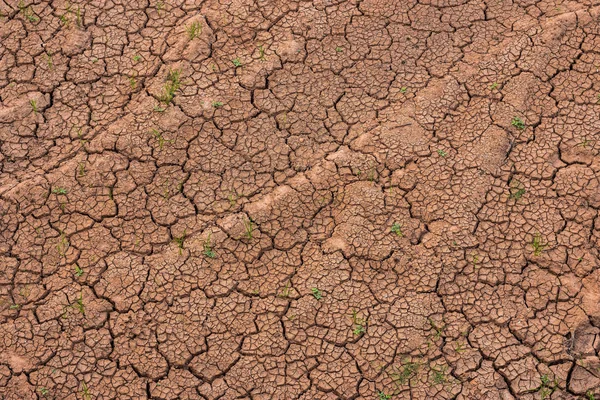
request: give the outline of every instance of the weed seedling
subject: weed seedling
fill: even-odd
[[[521,182],[515,179],[510,181],[510,198],[515,198],[513,199],[519,200],[526,192],[526,191]]]
[[[9,308],[9,309],[14,310],[19,309],[20,307],[20,305],[18,304],[12,304]]]
[[[47,388],[43,387],[42,387],[38,389],[39,393],[43,396],[45,396],[49,394],[49,390]]]
[[[515,127],[520,130],[524,130],[525,128],[525,124],[521,118],[514,116],[511,121],[511,125]]]
[[[156,112],[163,112],[167,109],[165,108],[163,108],[157,105],[158,106],[154,106],[153,110]]]
[[[438,369],[432,367],[431,369],[433,374],[432,379],[434,384],[444,384],[448,382],[448,378],[446,375],[447,366],[445,365],[444,365]]]
[[[444,150],[440,149],[438,149],[437,152],[438,155],[442,157],[446,157],[447,155],[447,154]]]
[[[402,227],[402,225],[396,222],[392,225],[391,230],[391,232],[395,234],[400,237],[403,237],[403,233],[401,229]]]
[[[61,230],[59,241],[56,247],[58,252],[61,257],[65,256],[67,251],[70,246],[70,244],[65,234]]]
[[[545,399],[549,398],[556,389],[558,385],[559,384],[555,381],[557,380],[551,381],[547,374],[545,374],[540,377],[541,383],[538,389],[538,390],[540,394],[540,399]]]
[[[499,83],[495,82],[490,86],[490,90],[494,90],[497,89],[498,85],[498,84]]]
[[[319,300],[322,299],[322,293],[318,288],[314,287],[312,288],[311,289],[312,295],[313,295],[315,299]]]
[[[462,353],[467,350],[466,349],[463,345],[462,343],[458,342],[455,347],[455,351],[460,354],[461,353]]]
[[[81,277],[84,273],[83,269],[77,264],[75,264],[75,276],[77,277]]]
[[[435,331],[436,332],[434,336],[435,339],[440,339],[442,336],[445,329],[445,326],[443,325],[438,325],[435,321],[430,318],[429,317],[428,321],[430,325]]]
[[[141,56],[140,55],[137,55],[133,56],[133,61],[137,63],[138,62],[141,60]]]
[[[400,92],[400,93],[404,94],[407,93],[408,88],[406,87],[401,87]]]
[[[396,382],[401,385],[404,385],[409,382],[412,377],[417,373],[419,368],[419,364],[414,362],[404,362],[401,368],[396,368],[396,370],[390,374],[390,377]]]
[[[80,7],[78,5],[76,12],[76,24],[78,27],[82,27],[83,24],[82,19]]]
[[[31,7],[32,6],[25,7],[25,5],[23,1],[22,0],[18,2],[18,7],[20,11],[23,15],[29,22],[34,23],[39,22],[39,18],[33,11]]]
[[[180,89],[181,85],[181,80],[180,82],[181,74],[181,69],[172,70],[168,73],[165,84],[163,88],[163,91],[159,99],[166,104],[168,104],[172,101],[174,97],[176,92]]]
[[[378,391],[378,400],[388,400],[392,398],[392,395],[385,394],[383,391]]]
[[[291,285],[290,281],[288,281],[282,291],[281,294],[278,295],[278,297],[283,298],[287,298],[290,296],[291,292]]]
[[[46,52],[46,59],[49,71],[53,69],[53,62],[52,55],[50,53]]]
[[[245,232],[244,234],[246,238],[246,239],[251,240],[253,237],[253,222],[249,219],[244,219],[243,222]]]
[[[85,168],[85,164],[83,162],[79,162],[81,163],[78,163],[78,175],[81,177],[85,176],[86,174]]]
[[[82,396],[84,400],[91,400],[92,398],[88,388],[85,382],[82,382]]]
[[[233,58],[232,62],[235,67],[241,67],[242,65],[242,63],[239,57],[238,57],[234,59]]]
[[[354,327],[353,330],[353,334],[358,336],[362,334],[366,331],[364,326],[365,322],[362,318],[358,317],[357,311],[353,309],[352,314],[352,319]]]
[[[338,54],[339,53],[343,52],[343,48],[338,46],[335,48],[335,50]]]
[[[209,233],[207,237],[203,243],[203,253],[206,257],[211,258],[211,259],[216,257],[216,255],[212,247],[211,242],[211,233]]]
[[[132,90],[136,88],[137,84],[137,82],[134,76],[130,76],[129,79],[129,83]]]
[[[212,103],[212,107],[217,108],[219,108],[223,106],[223,102],[219,101],[213,101]]]
[[[542,241],[541,235],[538,233],[536,233],[531,244],[534,250],[534,256],[540,256],[544,250],[547,246],[547,244],[543,244]]]
[[[263,45],[259,45],[258,47],[259,53],[259,59],[262,61],[266,61],[265,52]]]
[[[165,143],[172,143],[172,140],[168,140],[164,138],[161,132],[156,129],[152,129],[150,132],[155,138],[157,140],[159,148],[161,151],[163,148]]]
[[[202,24],[198,21],[197,21],[186,27],[186,31],[189,39],[192,40],[199,36],[202,32]]]
[[[82,292],[80,292],[80,296],[78,297],[76,301],[73,305],[73,307],[85,317],[85,305],[84,305]]]
[[[33,112],[37,114],[38,111],[37,104],[36,100],[32,100],[34,99],[30,100],[30,102],[29,102],[32,108]]]
[[[596,400],[594,393],[590,390],[589,390],[586,392],[586,396],[588,400]]]
[[[179,249],[179,255],[181,255],[184,247],[184,243],[186,236],[186,231],[185,229],[181,237],[174,237],[173,240],[177,245]]]
[[[589,140],[586,138],[584,138],[582,142],[578,143],[577,146],[579,146],[583,148],[587,148],[588,146],[592,145],[592,148],[595,141],[593,140]]]

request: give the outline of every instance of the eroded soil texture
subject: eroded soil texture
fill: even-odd
[[[600,6],[597,0],[556,2],[544,0],[275,0],[0,1],[0,399],[464,399],[600,399]]]

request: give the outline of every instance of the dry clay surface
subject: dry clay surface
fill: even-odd
[[[0,1],[0,399],[499,399],[600,399],[600,7],[597,0],[555,2],[544,0],[197,0]]]

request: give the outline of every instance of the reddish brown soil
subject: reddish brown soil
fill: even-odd
[[[0,399],[521,399],[600,399],[600,1],[564,1],[529,0],[199,0],[0,1]]]

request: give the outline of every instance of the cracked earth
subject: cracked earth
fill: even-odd
[[[544,0],[272,0],[0,1],[0,399],[589,399],[600,398],[600,9],[598,0],[556,2]]]

